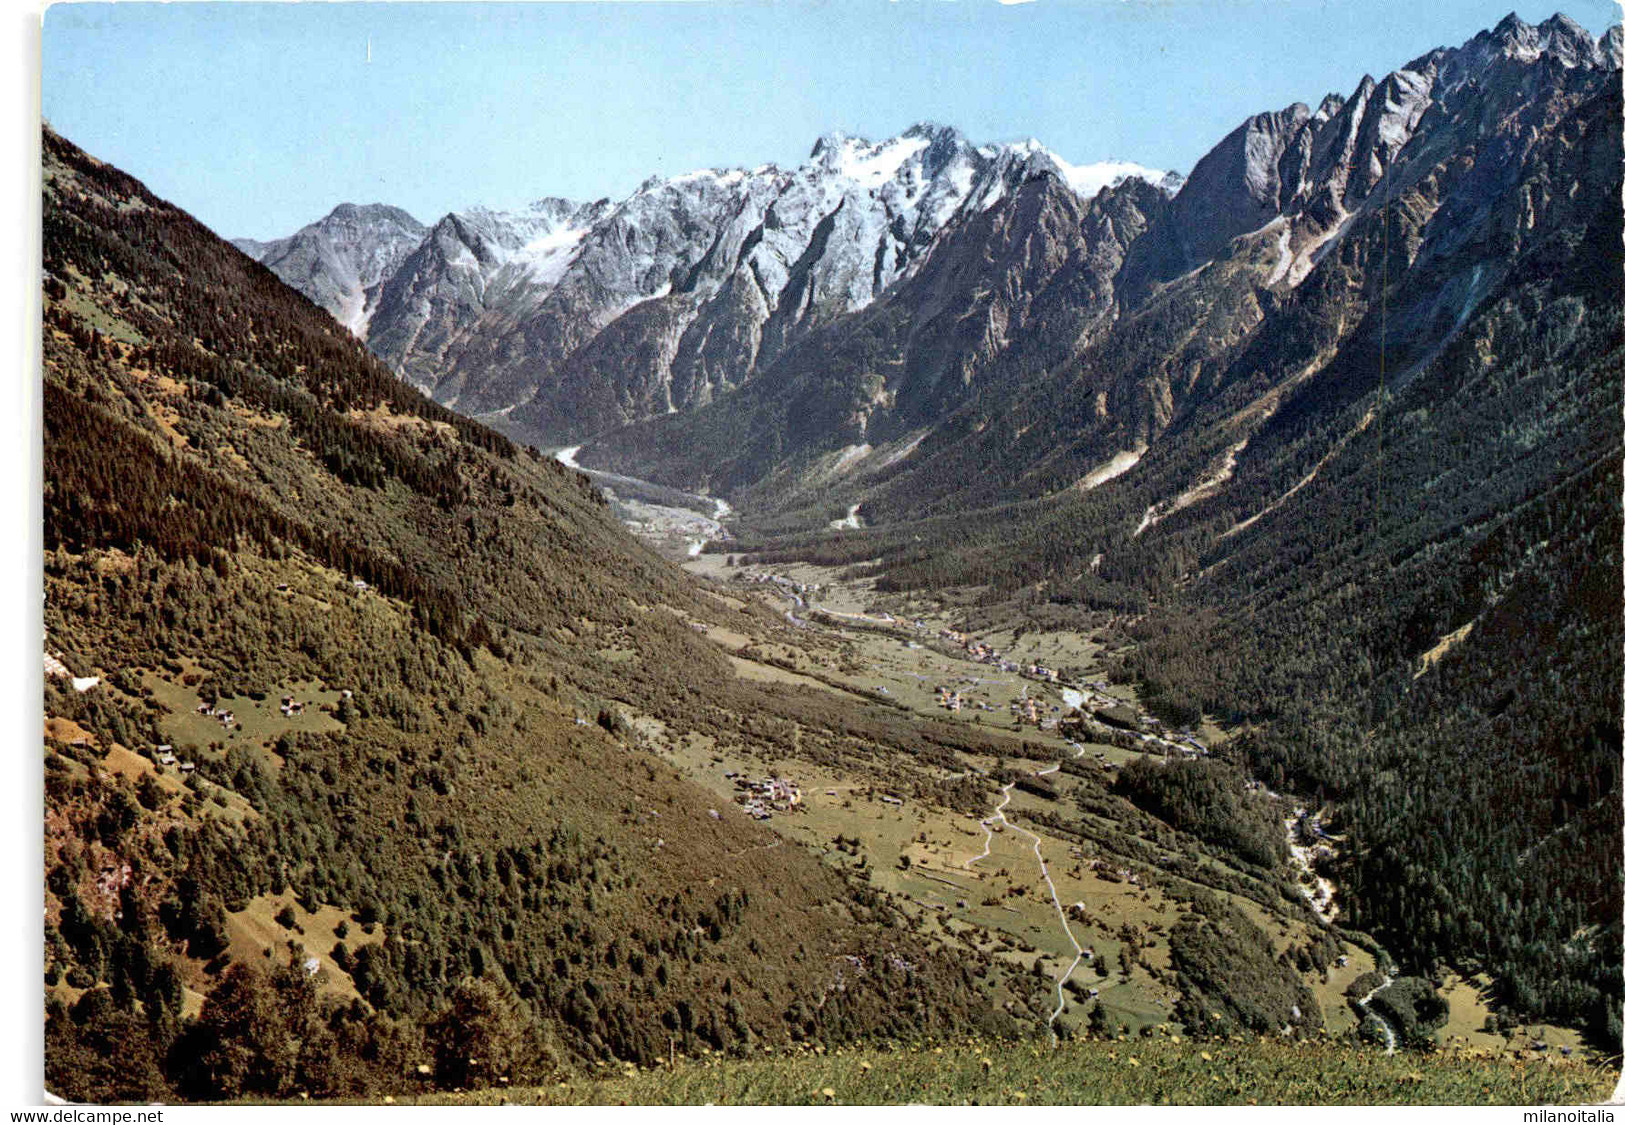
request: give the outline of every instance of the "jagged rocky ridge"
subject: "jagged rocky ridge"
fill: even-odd
[[[1165,194],[1176,189],[1180,178],[1122,161],[1074,167],[1036,143],[974,146],[953,128],[922,124],[878,144],[836,133],[820,138],[803,166],[707,171],[645,182],[629,199],[580,205],[549,198],[518,214],[477,209],[447,215],[374,281],[336,286],[327,279],[363,273],[346,255],[364,242],[335,240],[319,272],[278,244],[237,243],[348,325],[410,382],[464,413],[504,413],[525,434],[546,441],[580,438],[631,421],[702,405],[740,385],[813,329],[868,306],[916,269],[939,234],[954,221],[994,209],[1035,177],[1048,176],[1083,198],[1131,177],[1155,181]],[[303,245],[334,224],[337,213],[284,242]]]
[[[358,336],[365,336],[372,314],[377,311],[379,289],[426,235],[427,228],[405,211],[385,204],[357,205],[345,203],[335,208],[329,215],[285,238],[263,243],[244,238],[232,240],[238,248],[264,264],[327,311]]]
[[[837,514],[855,501],[879,519],[1043,496],[1086,481],[1115,457],[1132,465],[1163,436],[1313,375],[1331,405],[1365,387],[1379,328],[1389,365],[1402,380],[1447,344],[1565,223],[1585,223],[1596,200],[1576,196],[1576,182],[1552,183],[1552,165],[1565,152],[1564,119],[1619,85],[1620,28],[1598,40],[1559,15],[1536,28],[1511,17],[1456,49],[1434,50],[1381,80],[1365,77],[1348,98],[1329,94],[1315,111],[1302,103],[1251,118],[1218,143],[1169,202],[1126,182],[1081,206],[1050,177],[1037,176],[974,222],[967,216],[945,227],[916,273],[877,303],[810,336],[761,369],[744,391],[689,415],[646,422],[586,445],[581,461],[722,493],[743,504],[791,509],[812,495]],[[1384,232],[1392,240],[1386,276],[1366,271]],[[1230,446],[1270,416],[1257,408],[1237,424]],[[1013,231],[1021,250],[1002,256],[996,239]],[[1594,160],[1618,139],[1592,135]],[[1167,482],[1176,495],[1200,481]]]

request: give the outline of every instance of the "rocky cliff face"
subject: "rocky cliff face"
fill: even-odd
[[[521,212],[505,212],[476,208],[444,216],[381,286],[376,313],[366,338],[370,348],[393,365],[412,384],[430,394],[454,385],[443,373],[471,335],[505,323],[504,315],[546,296],[556,287],[597,219],[608,209],[606,203],[581,204],[549,197]],[[455,389],[442,395],[455,400]]]
[[[1456,49],[1432,51],[1380,80],[1365,77],[1351,94],[1250,117],[1201,160],[1171,202],[1131,182],[1081,205],[1067,201],[1053,174],[1038,177],[984,211],[961,213],[941,231],[921,265],[874,306],[811,335],[760,371],[747,389],[683,418],[653,420],[586,446],[581,460],[776,506],[799,503],[795,483],[894,515],[1046,495],[1084,479],[1110,458],[1144,455],[1151,467],[1159,439],[1236,415],[1186,482],[1167,481],[1174,494],[1247,469],[1246,439],[1280,408],[1336,410],[1371,391],[1379,366],[1402,383],[1452,345],[1467,324],[1534,269],[1577,260],[1579,233],[1596,225],[1594,192],[1609,190],[1599,169],[1618,157],[1618,137],[1589,134],[1581,157],[1572,119],[1619,86],[1620,30],[1596,40],[1563,16],[1534,27],[1511,18]],[[870,479],[854,449],[867,443],[886,479]],[[909,442],[903,461],[881,446]],[[845,479],[832,480],[823,467],[840,463]]]
[[[698,173],[649,183],[608,213],[586,241],[556,291],[501,324],[490,323],[454,358],[436,395],[464,410],[512,410],[511,421],[542,440],[559,440],[706,404],[738,388],[820,327],[863,311],[916,270],[941,233],[953,220],[991,210],[1035,176],[1101,175],[1063,166],[1038,144],[975,147],[954,129],[921,125],[879,144],[835,134],[820,139],[801,168]]]
[[[1073,166],[1035,142],[976,146],[951,127],[920,125],[879,144],[835,133],[819,139],[801,167],[699,172],[646,182],[628,199],[582,206],[548,199],[519,214],[475,210],[445,216],[381,280],[366,316],[352,318],[371,348],[411,382],[465,413],[500,413],[541,441],[576,438],[644,418],[701,406],[735,389],[819,327],[866,309],[917,269],[941,232],[957,219],[994,210],[1035,177],[1049,176],[1062,191],[1087,198],[1132,176],[1156,183],[1162,195],[1177,189],[1178,177],[1126,162]],[[244,246],[337,316],[351,306],[309,283],[304,272]]]
[[[366,337],[369,320],[377,308],[378,289],[420,242],[427,229],[404,210],[383,204],[363,205],[341,204],[327,216],[284,239],[267,242],[236,238],[233,245],[267,266],[360,337]]]
[[[634,472],[642,467],[737,488],[789,463],[935,426],[978,398],[986,410],[1044,379],[1062,379],[1085,403],[1086,428],[1105,426],[1124,449],[1141,447],[1236,374],[1228,367],[1259,331],[1271,340],[1306,302],[1292,296],[1327,262],[1314,289],[1327,321],[1294,338],[1324,349],[1357,326],[1371,294],[1363,266],[1339,247],[1359,224],[1401,200],[1403,270],[1431,279],[1418,307],[1391,311],[1390,344],[1413,340],[1421,357],[1490,294],[1552,199],[1531,187],[1533,149],[1567,111],[1619,71],[1620,30],[1597,40],[1561,15],[1535,27],[1510,17],[1457,48],[1433,50],[1380,79],[1365,76],[1352,92],[1256,115],[1239,125],[1182,180],[1123,163],[1074,168],[1035,142],[976,147],[954,129],[922,124],[879,144],[835,134],[820,139],[801,167],[711,170],[647,182],[619,203],[545,201],[518,215],[475,210],[446,216],[371,289],[350,321],[402,376],[463,413],[495,415],[532,442],[563,442],[704,409],[715,417],[586,448]],[[355,284],[337,291],[286,253],[265,261],[330,309],[355,309]],[[719,433],[731,434],[722,460],[711,449]],[[1118,359],[1102,361],[1103,333]],[[661,461],[634,463],[659,446]]]
[[[1617,26],[1600,43],[1566,16],[1558,15],[1535,27],[1512,16],[1458,48],[1434,50],[1377,81],[1367,74],[1350,96],[1328,94],[1313,113],[1302,103],[1251,118],[1222,140],[1195,168],[1170,209],[1169,218],[1133,249],[1119,286],[1130,304],[1142,300],[1152,287],[1173,280],[1217,256],[1231,240],[1282,218],[1286,271],[1279,280],[1302,281],[1321,250],[1365,204],[1401,152],[1412,161],[1470,147],[1531,99],[1542,100],[1619,66],[1620,35]]]

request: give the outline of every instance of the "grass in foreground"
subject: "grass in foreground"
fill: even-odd
[[[1373,1047],[1334,1043],[1296,1045],[1269,1039],[1198,1044],[1172,1038],[1077,1041],[1056,1046],[992,1042],[870,1050],[810,1048],[740,1060],[703,1058],[641,1071],[630,1067],[613,1076],[532,1087],[438,1094],[414,1100],[422,1104],[1033,1104],[1588,1104],[1608,1099],[1617,1079],[1612,1072],[1581,1062],[1478,1057],[1468,1053],[1386,1056]]]

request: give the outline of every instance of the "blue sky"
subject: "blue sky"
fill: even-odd
[[[398,203],[426,222],[471,203],[513,208],[539,196],[620,197],[648,176],[714,166],[800,163],[818,135],[834,128],[879,139],[922,119],[955,124],[976,142],[1037,137],[1074,164],[1116,157],[1183,171],[1248,114],[1351,89],[1365,72],[1381,75],[1436,45],[1456,45],[1505,16],[1510,0],[1044,0],[1008,6],[988,0],[826,0],[812,3],[302,4],[63,4],[47,9],[43,41],[42,106],[53,127],[95,155],[117,164],[224,235],[267,238],[286,234],[344,201]],[[1611,0],[1567,0],[1563,7],[1520,10],[1531,23],[1562,9],[1597,35],[1619,17]]]

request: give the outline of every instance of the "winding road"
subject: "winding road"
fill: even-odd
[[[778,837],[770,843],[748,847],[732,853],[728,853],[725,857],[729,859],[737,858],[743,855],[758,851],[773,850],[783,845],[784,841],[783,837]]]
[[[1059,1041],[1052,1025],[1065,1008],[1064,986],[1083,958],[1083,950],[1070,929],[1063,908],[1041,852],[1041,837],[1007,819],[1004,810],[1011,799],[1015,781],[1002,787],[1003,798],[993,815],[980,821],[986,834],[983,852],[962,864],[965,869],[990,855],[992,838],[992,824],[997,821],[1029,838],[1041,874],[1048,888],[1062,929],[1075,951],[1074,960],[1056,982],[1057,1004],[1048,1021],[1052,1042]],[[1059,771],[1062,766],[1058,763],[1048,769],[1034,772],[1034,776],[1042,777]]]

